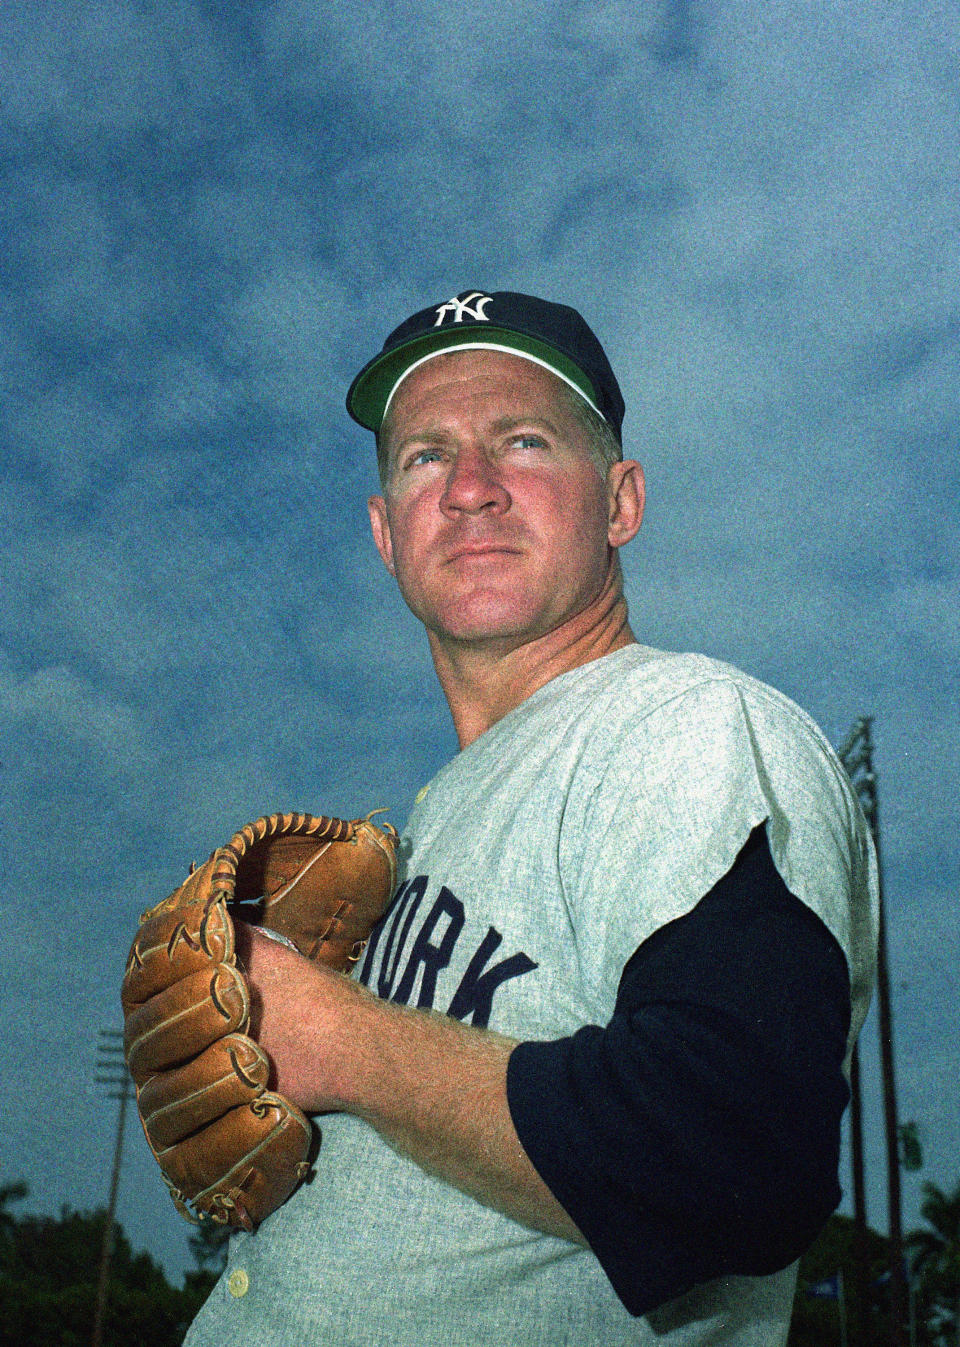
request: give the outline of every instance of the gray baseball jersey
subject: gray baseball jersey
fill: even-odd
[[[522,1040],[551,1040],[610,1019],[623,966],[640,943],[664,924],[688,913],[732,865],[752,828],[765,823],[772,857],[789,890],[820,917],[847,956],[853,1012],[847,1056],[865,1016],[874,974],[877,902],[875,859],[860,809],[834,753],[812,721],[783,695],[715,660],[631,646],[552,680],[452,760],[421,794],[404,831],[398,896],[371,943],[359,974],[375,992],[411,1006],[430,1006]],[[716,1343],[771,1347],[786,1340],[797,1269],[757,1278],[732,1277],[705,1284],[640,1319],[625,1311],[591,1251],[527,1229],[420,1171],[356,1117],[322,1118],[323,1142],[315,1176],[253,1235],[232,1237],[228,1269],[189,1333],[186,1347],[317,1343],[351,1347],[467,1347],[496,1342],[542,1347],[589,1343],[698,1347]]]

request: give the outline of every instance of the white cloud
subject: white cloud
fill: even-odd
[[[136,771],[142,767],[144,757],[151,752],[151,737],[141,709],[123,705],[104,695],[86,679],[63,666],[43,668],[26,676],[16,675],[8,665],[0,670],[0,706],[10,723],[27,725],[42,732],[54,752],[63,752],[67,740],[76,750],[93,754],[107,771]]]

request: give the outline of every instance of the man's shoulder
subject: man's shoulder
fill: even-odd
[[[599,705],[616,719],[640,720],[675,704],[687,703],[692,714],[722,717],[730,709],[764,709],[767,715],[781,715],[819,734],[814,721],[796,702],[775,687],[725,661],[698,652],[668,652],[634,643],[570,674],[569,688],[558,687],[558,692],[574,701],[589,702]]]
[[[817,723],[784,692],[728,663],[696,652],[673,653],[633,644],[577,672],[566,690],[558,689],[557,721],[568,725],[568,734],[577,740],[580,766],[595,773],[638,772],[643,776],[681,770],[685,762],[690,772],[707,774],[726,758],[746,755],[758,762],[798,764],[801,760],[832,777],[838,770],[834,751]]]

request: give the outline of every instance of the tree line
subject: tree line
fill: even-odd
[[[17,1216],[12,1207],[28,1195],[26,1183],[0,1184],[0,1344],[4,1347],[90,1347],[96,1314],[97,1289],[107,1213],[105,1209],[83,1212],[64,1206],[58,1217],[43,1215]],[[160,1266],[145,1252],[134,1252],[120,1224],[115,1221],[101,1339],[102,1347],[179,1347],[189,1325],[217,1280],[226,1258],[226,1231],[212,1224],[199,1225],[189,1241],[196,1266],[185,1273],[182,1286],[171,1285]]]
[[[886,1347],[891,1341],[889,1290],[889,1251],[887,1238],[868,1228],[861,1257],[865,1263],[858,1276],[856,1232],[852,1218],[834,1215],[801,1262],[788,1347]],[[914,1347],[960,1347],[960,1184],[950,1193],[929,1182],[923,1184],[922,1226],[904,1236],[904,1250],[910,1294],[910,1322],[902,1326],[904,1339]]]
[[[82,1212],[64,1206],[59,1216],[17,1215],[13,1207],[27,1196],[27,1185],[19,1182],[0,1186],[0,1344],[4,1347],[90,1347],[96,1310],[97,1281],[106,1217],[104,1209]],[[887,1240],[873,1230],[867,1230],[865,1276],[856,1277],[854,1223],[849,1217],[834,1215],[802,1260],[788,1347],[884,1347],[889,1342],[888,1257]],[[187,1328],[211,1290],[226,1260],[225,1230],[208,1223],[199,1226],[189,1240],[196,1267],[186,1272],[181,1287],[173,1286],[150,1254],[134,1252],[119,1223],[115,1224],[101,1347],[179,1347]],[[912,1291],[910,1339],[918,1347],[955,1347],[960,1341],[960,1184],[949,1194],[927,1182],[922,1210],[924,1226],[905,1237]]]

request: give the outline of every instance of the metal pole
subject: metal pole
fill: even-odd
[[[853,1312],[849,1314],[855,1341],[859,1342],[866,1317],[868,1300],[868,1261],[864,1161],[861,1083],[858,1045],[855,1043],[851,1057],[850,1082],[851,1095],[850,1110],[851,1162],[853,1187],[854,1225],[852,1236],[853,1274]]]
[[[885,913],[885,898],[882,871],[877,790],[872,764],[871,718],[865,718],[863,722],[864,751],[867,768],[866,781],[870,805],[868,816],[876,849],[880,892],[880,910],[877,975],[878,1007],[887,1158],[891,1291],[891,1347],[904,1347],[904,1325],[908,1310],[902,1236],[899,1136],[896,1099],[891,999]]]
[[[97,1284],[95,1310],[91,1347],[102,1347],[103,1333],[109,1284],[109,1274],[113,1248],[114,1224],[125,1131],[126,1104],[131,1095],[131,1081],[122,1060],[122,1032],[101,1030],[99,1051],[102,1059],[97,1066],[111,1071],[111,1075],[94,1077],[99,1082],[118,1086],[120,1091],[109,1096],[120,1100],[109,1197],[102,1242]]]
[[[850,1073],[850,1087],[851,1095],[849,1116],[854,1217],[851,1250],[853,1264],[854,1312],[852,1316],[854,1339],[859,1342],[863,1325],[868,1319],[869,1278],[868,1273],[868,1253],[861,1078],[859,1054],[859,1044],[855,1043],[852,1051]],[[859,752],[861,738],[860,725],[858,720],[837,752],[856,788],[855,777],[862,763]]]
[[[877,959],[877,991],[882,1085],[887,1157],[890,1272],[890,1347],[905,1347],[905,1328],[908,1315],[908,1300],[903,1253],[901,1207],[899,1140],[896,1100],[891,1002],[879,820],[877,781],[873,768],[872,717],[862,717],[856,724],[840,754],[853,782],[872,833],[877,858],[879,891],[879,925]]]
[[[841,1347],[848,1347],[847,1314],[844,1278],[842,1267],[838,1272],[838,1307],[840,1331],[840,1341]]]

